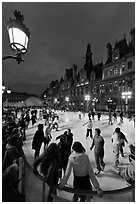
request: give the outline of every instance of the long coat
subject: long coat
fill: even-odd
[[[46,141],[45,140],[44,135],[44,131],[42,130],[37,130],[34,135],[32,143],[32,149],[36,150],[37,149],[41,148],[42,142]]]

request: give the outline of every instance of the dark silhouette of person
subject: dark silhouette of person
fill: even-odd
[[[38,130],[35,132],[32,143],[32,149],[36,150],[35,151],[34,158],[38,157],[39,155],[42,143],[45,142],[44,133],[43,128],[43,124],[38,124]]]

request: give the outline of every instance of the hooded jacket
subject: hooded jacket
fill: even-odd
[[[89,175],[92,182],[95,188],[99,188],[99,184],[95,176],[91,165],[90,162],[88,155],[84,153],[78,153],[74,151],[70,156],[69,159],[67,167],[66,172],[61,182],[61,186],[63,186],[64,187],[67,182],[67,180],[68,180],[71,173],[72,168],[73,170],[74,175],[78,176],[79,177],[83,177]]]

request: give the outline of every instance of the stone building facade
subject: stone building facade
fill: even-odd
[[[78,110],[78,109],[86,111],[93,109],[96,110],[107,110],[110,108],[114,110],[121,110],[126,111],[131,110],[135,111],[135,27],[130,32],[131,38],[129,44],[124,36],[121,40],[116,42],[113,47],[109,42],[106,47],[107,49],[107,59],[105,63],[101,62],[97,64],[93,64],[92,59],[92,54],[90,44],[88,44],[85,56],[85,63],[82,69],[78,69],[77,65],[74,65],[70,68],[65,70],[65,75],[60,80],[52,81],[43,93],[42,97],[46,96],[46,103],[53,107],[66,107],[72,110]],[[121,95],[125,94],[124,99]],[[89,99],[85,98],[89,95]]]

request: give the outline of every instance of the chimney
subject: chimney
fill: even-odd
[[[112,58],[112,45],[109,43],[108,42],[106,47],[107,49],[107,60],[110,60],[111,62]]]
[[[135,48],[135,28],[132,28],[130,32],[131,38],[131,43],[134,48]]]

